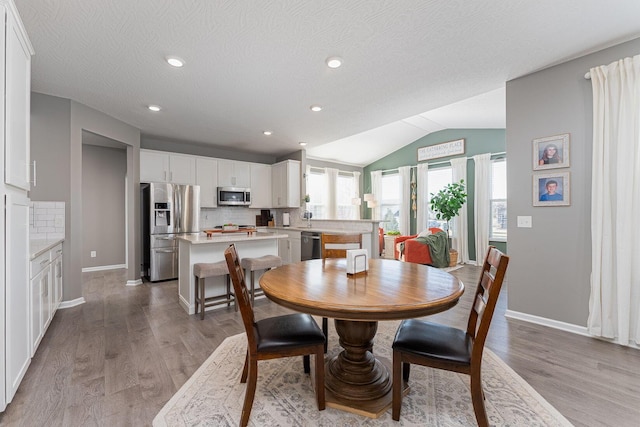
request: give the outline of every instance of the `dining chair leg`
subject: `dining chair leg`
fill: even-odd
[[[324,349],[324,353],[327,353],[328,345],[328,318],[324,317],[322,319],[322,330],[325,337]]]
[[[479,427],[488,427],[489,425],[484,402],[484,395],[482,385],[480,368],[477,372],[473,371],[470,375],[471,379],[471,396],[477,423]]]
[[[324,373],[324,351],[320,348],[315,354],[315,366],[316,390],[316,395],[318,407],[320,411],[324,410],[326,406],[325,400]]]
[[[255,275],[254,271],[252,270],[250,274],[251,278],[251,287],[250,292],[251,300],[251,304],[252,308],[254,306],[255,292],[255,279],[254,275]]]
[[[249,360],[249,355],[248,350],[245,357],[245,361],[242,374],[241,377],[241,383],[245,383],[247,380]]]
[[[240,425],[243,427],[247,427],[249,419],[254,399],[256,389],[257,381],[257,361],[254,357],[249,360],[248,374],[248,378],[243,407],[241,415]]]
[[[304,373],[309,374],[310,372],[310,356],[308,355],[304,355],[303,358],[303,365]]]
[[[394,350],[393,352],[392,371],[392,419],[399,422],[402,403],[402,385],[403,381],[401,378],[401,372],[404,365],[409,365],[402,363],[400,353]]]

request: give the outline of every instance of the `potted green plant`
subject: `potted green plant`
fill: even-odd
[[[429,203],[431,210],[435,213],[437,220],[445,220],[447,223],[447,234],[449,238],[449,242],[451,247],[451,226],[450,221],[458,215],[462,207],[466,201],[467,196],[465,189],[464,180],[461,180],[457,183],[448,184],[436,194],[430,193],[431,198]],[[457,262],[457,251],[450,249],[450,266],[454,266]]]

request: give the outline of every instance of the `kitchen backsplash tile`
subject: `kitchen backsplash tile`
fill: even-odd
[[[45,201],[33,201],[30,205],[29,215],[30,239],[35,240],[61,238],[65,238],[65,202]]]
[[[256,225],[256,215],[260,215],[260,209],[250,209],[242,207],[219,207],[212,209],[206,209],[202,208],[200,212],[200,229],[205,229],[228,223],[243,225]]]

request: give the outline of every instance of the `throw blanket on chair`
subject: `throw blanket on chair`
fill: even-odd
[[[424,244],[428,245],[433,267],[444,268],[449,267],[450,258],[449,255],[449,251],[448,236],[444,231],[423,237],[416,237],[414,240]]]

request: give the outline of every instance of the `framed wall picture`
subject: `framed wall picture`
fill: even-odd
[[[569,206],[571,193],[570,188],[570,173],[568,172],[544,173],[533,173],[533,206]]]
[[[570,136],[568,133],[535,139],[533,141],[533,170],[539,170],[570,167],[570,157],[569,146]]]

